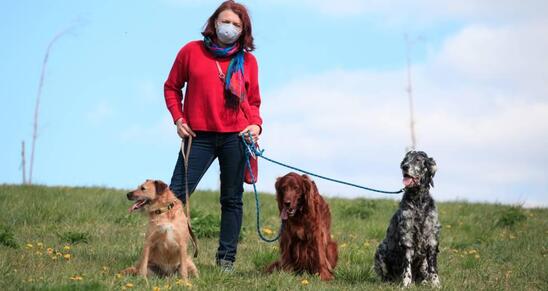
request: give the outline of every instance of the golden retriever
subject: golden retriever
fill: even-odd
[[[198,276],[198,271],[190,256],[187,255],[187,243],[191,235],[191,230],[183,210],[183,204],[174,194],[164,182],[157,180],[146,180],[142,185],[127,194],[127,198],[135,202],[129,209],[130,213],[136,210],[141,210],[147,214],[149,219],[142,256],[136,265],[128,268],[122,271],[123,274],[141,275],[146,277],[150,273],[162,276],[166,276],[174,274],[178,272],[183,279],[187,279],[189,272],[196,277]],[[194,246],[197,253],[197,249],[195,244]]]

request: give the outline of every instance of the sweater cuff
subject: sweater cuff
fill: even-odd
[[[258,118],[253,118],[250,123],[251,125],[255,125],[259,126],[260,129],[259,134],[261,134],[263,129],[262,126],[262,119]]]
[[[186,123],[186,121],[183,116],[182,113],[173,113],[172,118],[173,116],[173,123],[176,124],[177,120],[182,119],[183,123]]]

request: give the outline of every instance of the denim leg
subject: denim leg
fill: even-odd
[[[216,256],[217,260],[222,259],[230,261],[235,261],[237,246],[241,228],[243,211],[242,210],[243,179],[244,167],[244,154],[242,145],[239,136],[235,133],[229,134],[220,134],[217,152],[220,166],[221,191],[220,195],[221,213],[221,223],[219,245]]]
[[[208,133],[197,133],[197,135],[192,142],[188,165],[188,181],[189,195],[194,192],[199,182],[210,166],[215,158],[215,135]],[[184,157],[179,149],[178,158],[173,173],[170,184],[170,188],[183,203],[186,203],[185,182],[185,176]],[[186,149],[188,138],[185,141],[185,149]]]

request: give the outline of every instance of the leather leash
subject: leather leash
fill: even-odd
[[[193,232],[191,224],[190,207],[190,195],[188,185],[188,168],[189,158],[192,142],[192,137],[190,134],[188,137],[188,142],[187,147],[185,152],[184,147],[184,139],[181,143],[181,151],[183,155],[184,160],[185,174],[185,199],[186,209],[187,223],[190,235],[195,249],[194,255],[195,259],[198,255],[198,245],[196,237]]]

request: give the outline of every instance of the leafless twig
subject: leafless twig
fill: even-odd
[[[38,119],[40,100],[41,95],[43,87],[45,77],[46,67],[51,49],[53,44],[60,38],[64,35],[68,33],[75,26],[73,25],[66,29],[56,34],[50,42],[47,48],[42,65],[41,75],[40,78],[36,100],[35,106],[33,128],[31,155],[30,163],[29,178],[28,183],[32,185],[32,179],[34,162],[36,139],[37,139]]]

